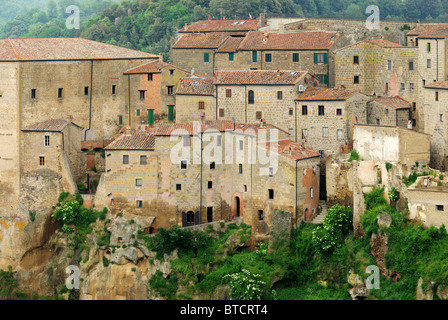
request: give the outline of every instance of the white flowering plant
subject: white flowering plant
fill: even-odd
[[[223,281],[229,283],[230,289],[230,296],[231,300],[261,300],[262,295],[265,284],[261,279],[261,275],[252,273],[246,269],[242,269],[241,272],[236,273],[227,275],[223,277]]]

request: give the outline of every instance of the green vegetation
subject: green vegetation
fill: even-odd
[[[391,187],[391,188],[388,193],[388,198],[389,196],[390,201],[395,201],[399,200],[399,196],[400,197],[398,192],[395,187]]]
[[[359,155],[356,150],[349,150],[350,156],[348,160],[348,162],[357,161],[359,161]]]
[[[36,213],[36,211],[29,211],[29,213],[30,221],[33,222],[35,221]]]
[[[388,171],[392,168],[392,164],[388,162],[386,162],[385,165],[387,171]]]

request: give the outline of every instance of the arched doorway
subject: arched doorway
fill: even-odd
[[[312,214],[311,214],[309,209],[307,208],[306,207],[304,214],[304,220],[307,221],[311,221],[312,219]]]
[[[232,211],[233,211],[234,216],[239,217],[240,217],[241,213],[241,202],[240,197],[236,196],[234,198],[234,206]]]

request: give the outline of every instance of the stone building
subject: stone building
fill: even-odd
[[[397,126],[393,126],[358,124],[354,124],[354,138],[353,147],[358,153],[361,160],[368,161],[375,161],[392,162],[404,164],[413,164],[416,162],[427,165],[429,164],[430,148],[430,137],[428,134],[417,132],[413,130]]]
[[[267,142],[266,136],[273,136],[268,131],[276,128],[262,127],[258,124],[235,123],[226,119],[193,123],[158,123],[154,129],[142,131],[129,129],[106,148],[106,159],[105,192],[110,200],[110,207],[113,212],[124,212],[124,214],[141,215],[155,218],[152,226],[154,230],[160,227],[168,228],[176,224],[182,227],[240,217],[258,233],[265,233],[269,231],[271,218],[275,210],[289,210],[293,213],[292,218],[296,223],[303,219],[305,212],[311,218],[317,207],[316,200],[319,196],[318,179],[318,172],[319,153],[291,141]]]
[[[411,113],[411,108],[410,103],[398,96],[394,97],[377,97],[367,103],[367,124],[408,127],[409,122]]]
[[[226,32],[241,33],[243,34],[249,31],[257,30],[260,25],[260,21],[255,19],[247,20],[226,20],[201,20],[194,23],[190,25],[186,25],[181,29],[177,30],[178,36],[182,36],[186,34],[199,33]]]
[[[448,81],[431,82],[423,87],[423,99],[424,101],[422,114],[423,114],[425,125],[424,132],[430,135],[431,155],[431,167],[444,171],[448,170],[448,132],[446,123],[448,114],[448,110],[447,106],[448,100]]]
[[[215,92],[214,79],[210,78],[188,77],[180,80],[177,89],[175,93],[178,106],[175,118],[177,123],[205,120],[215,120],[217,117],[217,113]]]
[[[50,119],[42,122],[36,123],[21,130],[21,154],[20,173],[21,181],[20,185],[21,189],[21,205],[32,211],[36,211],[40,214],[42,209],[49,208],[55,205],[61,192],[75,193],[77,189],[75,181],[79,177],[81,140],[81,136],[82,128],[70,121],[59,119]]]
[[[353,133],[353,124],[358,123],[367,123],[367,103],[370,99],[368,96],[356,90],[352,90],[341,88],[307,88],[307,89],[296,98],[295,112],[296,142],[305,139],[307,144],[312,148],[320,151],[324,158],[326,151],[332,151],[346,153],[348,149],[352,149]]]
[[[411,117],[414,127],[420,124],[418,110],[421,105],[419,102],[419,63],[418,50],[414,47],[403,46],[380,38],[381,39],[367,39],[334,51],[335,61],[335,86],[343,86],[348,89],[352,89],[357,90],[369,95],[375,95],[379,97],[392,96],[400,96],[411,104]]]
[[[433,177],[422,177],[416,182],[416,186],[412,186],[407,190],[409,214],[408,215],[410,219],[415,219],[419,220],[427,227],[434,226],[439,227],[443,225],[448,226],[448,190],[446,186],[439,184],[434,181],[428,181]]]
[[[175,95],[179,80],[182,78],[191,76],[191,72],[165,62],[159,59],[126,71],[123,75],[127,76],[128,85],[130,89],[129,105],[131,106],[130,115],[130,126],[145,124],[153,125],[155,121],[175,121],[175,110],[176,100]]]
[[[126,97],[128,90],[123,74],[125,70],[157,58],[154,55],[78,38],[56,39],[6,39],[0,40],[1,51],[0,56],[1,75],[0,80],[0,110],[3,115],[0,120],[0,143],[3,147],[0,151],[0,215],[19,211],[18,200],[21,188],[20,166],[23,162],[21,158],[21,130],[35,123],[49,119],[58,119],[72,116],[73,121],[84,128],[82,140],[105,140],[113,138],[127,118],[129,107]],[[29,210],[22,207],[25,215]]]
[[[292,140],[295,134],[294,118],[295,120],[294,100],[300,91],[310,84],[313,85],[317,84],[317,80],[306,71],[269,70],[227,71],[221,70],[216,73],[215,81],[217,105],[217,119],[222,120],[229,120],[234,119],[239,122],[257,122],[264,118],[266,122],[276,126],[289,134]]]
[[[319,84],[326,86],[332,86],[334,83],[333,79],[334,75],[334,64],[333,55],[331,50],[339,37],[337,33],[313,32],[271,33],[259,31],[250,31],[245,35],[243,39],[229,39],[218,48],[215,57],[215,65],[218,70],[275,70],[279,69],[292,70],[308,70],[318,78]]]

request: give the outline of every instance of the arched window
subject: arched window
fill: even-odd
[[[310,197],[312,200],[313,196],[313,189],[311,186],[310,191]]]
[[[254,92],[253,90],[249,90],[248,93],[248,103],[250,104],[254,104]]]

